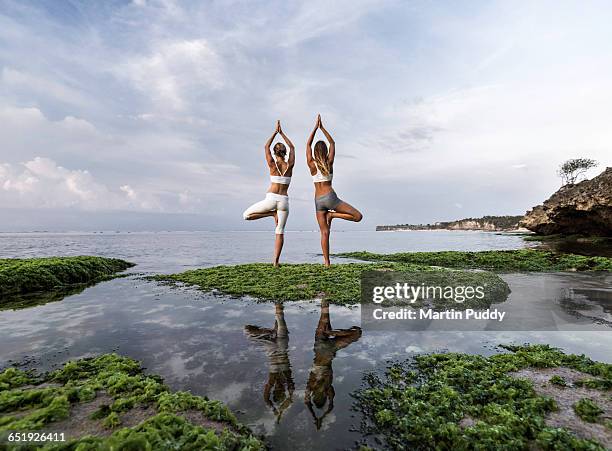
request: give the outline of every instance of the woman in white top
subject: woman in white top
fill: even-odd
[[[276,129],[265,145],[265,156],[269,169],[271,183],[267,193],[265,199],[252,205],[244,211],[243,216],[245,220],[254,220],[266,217],[273,216],[276,223],[276,236],[273,261],[274,266],[278,266],[280,256],[284,242],[284,230],[289,212],[288,190],[295,161],[295,148],[293,144],[281,129],[280,121],[277,121]],[[274,158],[271,154],[270,147],[277,134],[280,134],[290,149],[287,161],[285,159],[287,152],[285,145],[279,142],[274,147]]]
[[[346,202],[339,199],[332,187],[334,156],[335,158],[335,142],[322,123],[320,114],[318,116],[315,126],[307,142],[306,151],[306,157],[315,188],[315,201],[316,217],[321,231],[321,244],[325,266],[330,266],[329,253],[329,238],[332,219],[337,218],[358,222],[362,220],[362,213]],[[329,142],[329,151],[325,141],[318,141],[315,145],[313,157],[312,145],[317,129],[321,130]]]

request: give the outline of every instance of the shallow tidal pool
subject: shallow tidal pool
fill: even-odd
[[[350,331],[361,325],[360,307],[322,306],[320,301],[291,302],[283,305],[202,293],[192,288],[168,286],[132,277],[102,283],[61,301],[32,308],[0,312],[0,364],[32,358],[28,366],[47,369],[73,358],[114,351],[142,361],[148,371],[161,375],[173,390],[186,390],[225,402],[246,425],[266,436],[272,448],[331,449],[350,447],[362,437],[358,434],[359,414],[351,409],[353,402],[351,393],[360,387],[365,372],[383,369],[387,361],[405,359],[416,353],[446,350],[490,355],[498,343],[546,343],[563,348],[568,353],[585,353],[593,359],[610,362],[612,343],[609,324],[595,324],[596,332],[558,331],[528,332],[524,323],[516,325],[523,331],[444,331],[442,323],[435,326],[442,330],[384,332],[364,330],[359,333]],[[556,316],[581,314],[609,320],[610,310],[609,276],[582,274],[509,274],[502,276],[513,290],[504,308],[523,317],[548,320]],[[347,337],[334,342],[317,339],[317,327],[349,330]],[[582,289],[577,294],[568,291],[579,282]]]
[[[452,351],[488,355],[498,352],[497,343],[544,343],[562,348],[567,353],[585,354],[597,361],[612,362],[612,317],[612,276],[599,273],[517,273],[501,275],[513,291],[505,302],[492,307],[504,308],[515,326],[489,323],[478,330],[449,330],[448,324],[432,323],[423,332],[355,330],[361,323],[360,307],[329,306],[329,310],[322,309],[320,301],[289,302],[283,306],[203,293],[193,288],[169,286],[142,279],[139,275],[104,282],[55,302],[19,310],[0,310],[0,368],[18,361],[39,369],[55,368],[69,359],[114,351],[141,361],[149,372],[161,375],[173,390],[186,390],[225,402],[235,412],[239,420],[265,436],[272,449],[345,449],[361,439],[359,413],[352,410],[354,391],[361,387],[365,372],[383,371],[388,361],[402,360],[421,352]],[[133,234],[42,234],[0,235],[1,257],[90,254],[123,258],[137,264],[132,273],[173,273],[202,266],[268,261],[273,235],[260,233],[201,233]],[[366,249],[373,252],[510,249],[524,246],[520,237],[470,232],[395,233],[365,232],[336,232],[333,252]],[[294,262],[318,262],[318,233],[287,233],[286,260]],[[347,329],[343,339],[328,343],[317,338],[317,328]],[[591,331],[532,331],[552,329],[570,320]]]

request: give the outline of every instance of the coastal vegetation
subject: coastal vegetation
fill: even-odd
[[[603,450],[610,446],[610,427],[600,419],[605,415],[610,415],[609,404],[607,413],[591,399],[580,399],[585,388],[575,389],[571,387],[551,385],[546,378],[544,385],[538,385],[537,381],[542,372],[549,373],[559,371],[592,378],[609,383],[612,379],[612,365],[593,361],[582,355],[568,355],[557,349],[545,345],[503,346],[506,351],[489,357],[457,353],[419,355],[406,362],[391,364],[384,374],[369,373],[364,379],[366,386],[355,393],[356,406],[364,415],[362,433],[376,435],[389,449],[486,449]],[[589,389],[590,398],[609,399],[609,391]],[[563,401],[576,397],[573,409]],[[585,425],[585,421],[598,422]]]
[[[195,450],[206,449],[229,450],[256,450],[265,449],[264,445],[248,428],[241,424],[223,403],[184,392],[171,392],[158,375],[145,375],[138,361],[115,354],[106,354],[98,357],[71,361],[56,371],[39,375],[12,367],[0,372],[0,442],[10,449],[42,449],[49,450],[176,449]],[[35,431],[42,434],[60,431],[64,433],[65,442],[56,442],[20,444],[8,441],[9,434],[16,431],[21,433]]]
[[[479,218],[467,218],[458,220],[450,221],[437,222],[433,224],[408,224],[386,225],[380,225],[376,227],[376,231],[424,230],[473,230],[496,231],[506,231],[518,229],[518,225],[524,216],[484,216]]]
[[[483,251],[477,252],[459,251],[419,252],[384,254],[371,253],[366,251],[342,253],[337,256],[361,260],[378,262],[382,261],[424,265],[431,265],[449,268],[468,269],[479,269],[499,271],[612,271],[612,258],[571,254],[560,254],[548,251],[529,249],[519,250]]]
[[[571,159],[564,162],[559,168],[557,173],[562,180],[562,185],[573,184],[589,170],[598,166],[598,162],[595,160],[587,158],[579,158],[577,159]]]
[[[80,284],[89,284],[106,279],[121,271],[135,265],[121,259],[89,256],[78,256],[74,257],[58,257],[15,259],[0,259],[0,304],[1,306],[9,295],[33,293],[51,290],[63,289]]]
[[[325,298],[332,303],[343,305],[359,304],[361,295],[361,276],[364,271],[402,271],[414,274],[416,278],[413,282],[419,284],[424,281],[423,274],[435,272],[454,284],[465,285],[485,285],[487,298],[504,300],[509,291],[507,284],[497,275],[489,272],[457,271],[436,269],[431,267],[410,264],[384,262],[386,263],[353,263],[332,265],[329,269],[317,264],[287,264],[275,269],[272,265],[256,263],[231,266],[219,266],[188,271],[178,274],[153,276],[153,279],[160,281],[178,282],[196,286],[205,291],[215,291],[234,296],[251,296],[260,300],[291,301]]]

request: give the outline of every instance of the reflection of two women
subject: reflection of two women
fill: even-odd
[[[332,363],[338,351],[361,338],[361,329],[355,326],[349,329],[333,329],[330,322],[329,303],[324,300],[321,304],[321,313],[315,334],[314,352],[315,354],[306,387],[304,401],[314,420],[317,429],[321,428],[324,418],[332,411],[334,404],[333,372]],[[283,303],[275,303],[275,323],[272,329],[249,325],[244,327],[250,337],[264,345],[268,356],[269,366],[268,379],[264,387],[264,401],[273,410],[278,422],[286,409],[291,405],[295,386],[293,380],[289,358],[288,343],[288,332],[284,317]]]
[[[333,386],[333,372],[332,363],[337,351],[346,347],[360,338],[362,332],[359,327],[354,326],[349,329],[333,329],[331,325],[328,301],[323,300],[321,304],[321,312],[315,335],[314,352],[315,354],[306,387],[304,401],[312,416],[317,429],[321,428],[324,418],[333,410],[335,393]]]
[[[293,395],[295,387],[292,376],[288,347],[289,339],[287,326],[284,317],[283,303],[277,302],[275,305],[275,323],[272,329],[249,325],[244,327],[249,336],[260,343],[265,347],[269,363],[269,372],[268,379],[264,387],[264,401],[273,411],[279,423],[281,418],[285,410],[290,406],[293,401]]]

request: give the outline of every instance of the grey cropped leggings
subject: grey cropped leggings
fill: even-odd
[[[315,205],[316,211],[325,211],[334,210],[342,201],[338,197],[334,190],[324,195],[315,198]]]

